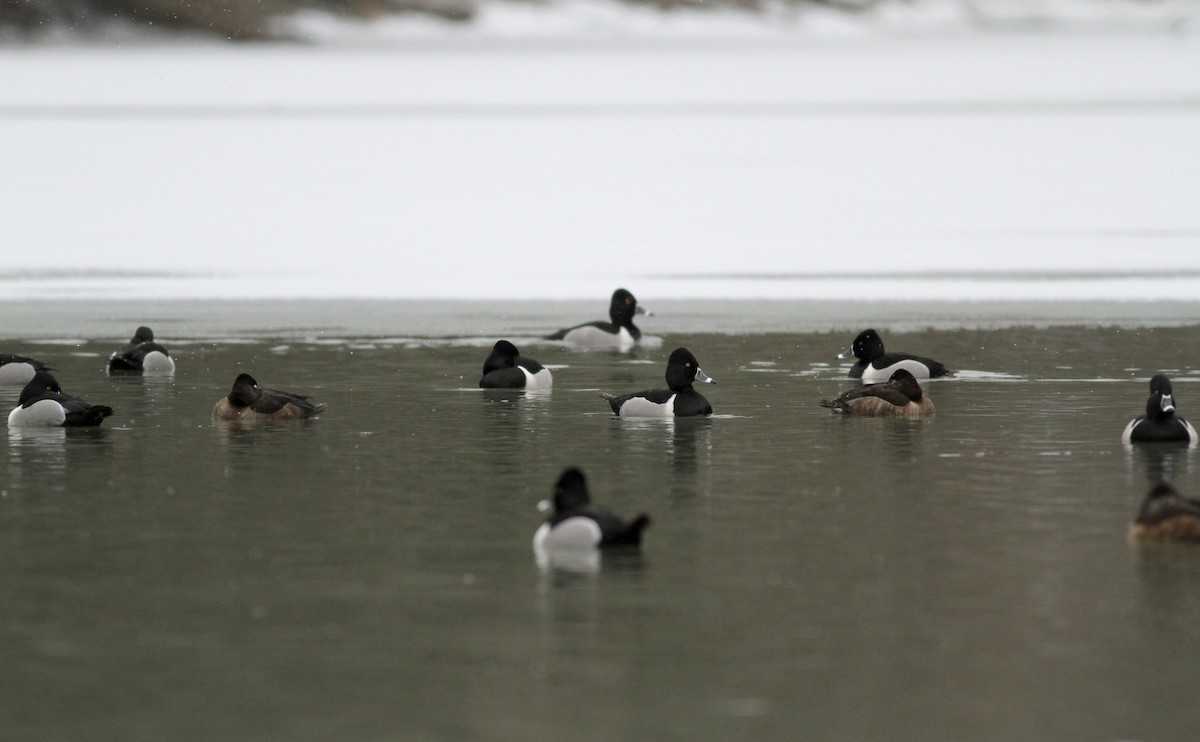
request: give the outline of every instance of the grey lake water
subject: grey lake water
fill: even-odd
[[[325,739],[369,740],[734,739],[1192,739],[1200,714],[1194,686],[1200,639],[1200,548],[1132,546],[1125,532],[1145,490],[1162,476],[1196,496],[1195,452],[1186,448],[1127,449],[1118,441],[1124,423],[1143,409],[1150,374],[1171,373],[1182,414],[1200,417],[1199,315],[1195,304],[1024,307],[909,305],[909,323],[887,322],[883,306],[836,318],[811,305],[667,303],[642,323],[652,341],[630,353],[576,352],[534,337],[595,313],[584,304],[535,304],[501,316],[473,303],[159,304],[139,310],[98,302],[8,308],[4,349],[50,363],[66,390],[117,409],[102,428],[89,430],[7,431],[0,464],[0,712],[4,740]],[[959,378],[927,383],[938,413],[929,420],[838,419],[816,404],[852,386],[835,355],[868,323],[879,326],[890,348],[930,355],[960,370]],[[536,564],[530,542],[540,517],[536,507],[568,464],[584,468],[595,499],[628,516],[647,511],[653,520],[640,553],[605,553],[598,565]],[[709,420],[641,421],[614,418],[597,393],[661,386],[666,355],[679,344],[688,346],[718,384],[702,389],[717,413]],[[264,385],[309,394],[329,407],[316,421],[241,428],[213,423],[209,411],[242,370]],[[540,395],[476,390],[482,359],[501,336],[553,369],[554,391]],[[178,360],[174,379],[107,378],[103,359],[142,323],[151,324]],[[6,387],[0,395],[8,410],[19,390]]]

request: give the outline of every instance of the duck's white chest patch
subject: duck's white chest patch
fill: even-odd
[[[28,427],[39,426],[43,427],[62,426],[65,421],[65,411],[61,404],[53,400],[40,400],[29,407],[18,406],[11,411],[8,420],[8,426],[13,427]]]
[[[31,364],[23,362],[12,362],[0,366],[0,383],[7,384],[26,384],[33,378],[35,371]]]
[[[620,416],[625,417],[674,417],[674,404],[677,395],[673,394],[665,403],[655,403],[642,397],[634,397],[626,401],[620,408]]]
[[[143,375],[173,375],[175,372],[175,365],[173,360],[170,356],[158,351],[150,351],[143,359]]]

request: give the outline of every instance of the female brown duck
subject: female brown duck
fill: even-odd
[[[223,420],[250,420],[267,419],[286,420],[311,418],[326,410],[326,404],[310,402],[308,397],[288,392],[259,387],[255,379],[248,374],[242,373],[237,377],[229,394],[217,402],[213,410],[213,418]]]

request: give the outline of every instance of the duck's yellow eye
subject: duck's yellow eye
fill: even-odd
[[[693,365],[689,362],[686,362],[685,365],[686,368],[691,368],[692,366]]]

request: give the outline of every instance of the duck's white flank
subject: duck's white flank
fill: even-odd
[[[45,427],[62,426],[66,418],[65,410],[59,402],[45,398],[27,407],[18,406],[11,411],[8,417],[8,426],[13,427]]]
[[[143,359],[143,375],[173,375],[176,371],[174,360],[169,356],[159,351],[150,351]]]
[[[674,417],[674,403],[677,395],[673,394],[666,402],[661,404],[655,403],[640,397],[633,397],[626,401],[620,408],[620,416],[625,417]]]
[[[863,383],[878,383],[888,381],[894,372],[900,369],[906,370],[919,380],[930,379],[929,369],[923,364],[914,360],[906,359],[881,369],[877,369],[870,365],[865,368],[862,377]]]
[[[29,382],[33,378],[35,371],[33,365],[25,362],[12,362],[0,366],[0,384],[19,384],[23,385]]]
[[[530,390],[543,390],[552,388],[553,384],[553,379],[549,370],[545,368],[542,369],[535,374],[531,372],[523,366],[518,366],[525,375],[525,389]]]
[[[596,548],[600,543],[602,535],[599,525],[592,518],[580,517],[570,517],[551,527],[550,523],[543,523],[534,534],[533,545],[535,549],[585,549]]]
[[[589,325],[572,330],[565,335],[563,341],[572,345],[588,349],[612,349],[625,350],[634,346],[636,341],[626,328],[621,327],[617,333],[609,333],[597,327]]]

